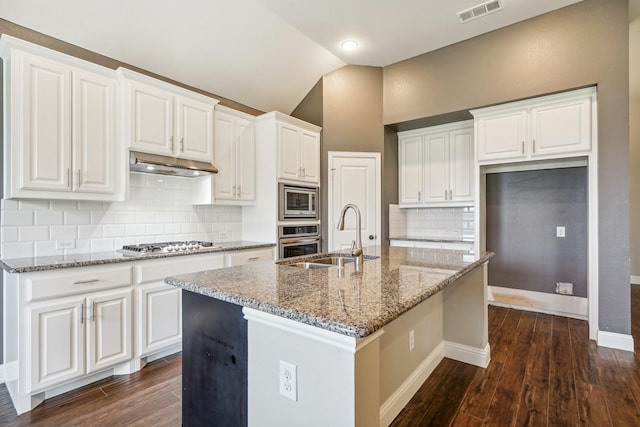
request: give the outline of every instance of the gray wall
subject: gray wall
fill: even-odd
[[[328,179],[328,151],[380,152],[381,156],[383,184],[381,222],[382,229],[381,244],[388,243],[388,204],[397,202],[397,155],[397,146],[388,142],[396,136],[385,137],[385,130],[382,123],[382,67],[346,66],[324,76],[322,80],[296,108],[291,115],[322,126],[321,151],[321,199],[323,248],[327,250],[328,222]],[[320,118],[322,123],[316,122]],[[391,145],[391,152],[387,153]]]
[[[588,175],[586,167],[488,174],[486,178],[486,249],[496,254],[489,264],[489,285],[551,293],[555,293],[555,282],[574,282],[574,296],[587,297],[588,247]],[[565,226],[566,237],[556,237],[556,226]]]
[[[630,23],[629,32],[629,58],[630,106],[629,114],[632,119],[630,122],[630,211],[631,215],[630,228],[631,249],[630,253],[631,263],[631,275],[640,277],[640,156],[640,37],[640,18],[636,18]]]
[[[475,108],[596,84],[598,88],[599,224],[599,330],[630,334],[629,187],[629,46],[628,4],[627,0],[585,0],[571,6],[435,51],[384,68],[384,124],[401,123],[428,117],[449,115]]]

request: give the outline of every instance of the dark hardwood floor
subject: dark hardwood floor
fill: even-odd
[[[580,426],[640,426],[640,286],[632,286],[632,332],[637,348],[634,354],[595,346],[588,338],[588,327],[584,321],[491,306],[489,310],[489,335],[492,352],[492,361],[486,370],[445,358],[394,422],[391,426]],[[0,384],[0,426],[181,426],[181,357],[177,355],[154,362],[135,374],[110,378],[46,401],[29,413],[17,417],[5,386]]]

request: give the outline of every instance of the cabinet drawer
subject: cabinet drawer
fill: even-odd
[[[274,253],[272,248],[268,249],[265,249],[239,252],[228,254],[226,260],[226,266],[228,267],[246,264],[251,262],[255,262],[273,260]]]
[[[62,270],[27,273],[22,277],[23,283],[27,288],[26,297],[28,301],[70,295],[78,294],[131,285],[131,270],[132,264],[128,263],[123,265],[111,266],[98,266],[74,268]]]
[[[224,267],[224,254],[204,254],[179,256],[172,258],[165,258],[141,261],[137,262],[134,271],[134,276],[133,280],[134,284],[155,281],[163,281],[166,277],[197,272],[207,270],[216,269]]]

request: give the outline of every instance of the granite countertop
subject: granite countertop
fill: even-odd
[[[216,242],[212,248],[203,248],[197,251],[192,252],[174,253],[164,253],[150,254],[142,256],[135,256],[125,255],[117,251],[81,254],[76,254],[36,257],[2,259],[0,262],[4,270],[10,273],[21,273],[78,267],[147,260],[169,257],[184,256],[208,253],[274,247],[275,243],[266,243],[247,241],[234,241],[230,242]]]
[[[164,281],[174,286],[224,301],[244,306],[356,338],[369,335],[489,260],[494,254],[489,252],[478,255],[458,251],[397,247],[376,247],[379,258],[364,261],[361,270],[356,272],[354,263],[347,263],[344,268],[305,269],[289,265],[294,262],[309,261],[326,255],[314,255],[285,259],[277,262],[269,261],[248,264],[240,266],[169,277]]]
[[[458,238],[428,237],[404,236],[394,236],[389,238],[389,240],[418,241],[430,242],[447,243],[468,243],[473,244],[475,240],[466,238]]]

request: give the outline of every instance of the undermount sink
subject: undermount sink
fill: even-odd
[[[330,255],[304,262],[293,263],[288,265],[306,269],[327,268],[335,266],[339,268],[344,266],[347,263],[351,263],[356,261],[356,257],[349,256],[345,255],[338,254],[336,255]],[[378,256],[364,255],[363,260],[365,261],[379,258]]]

